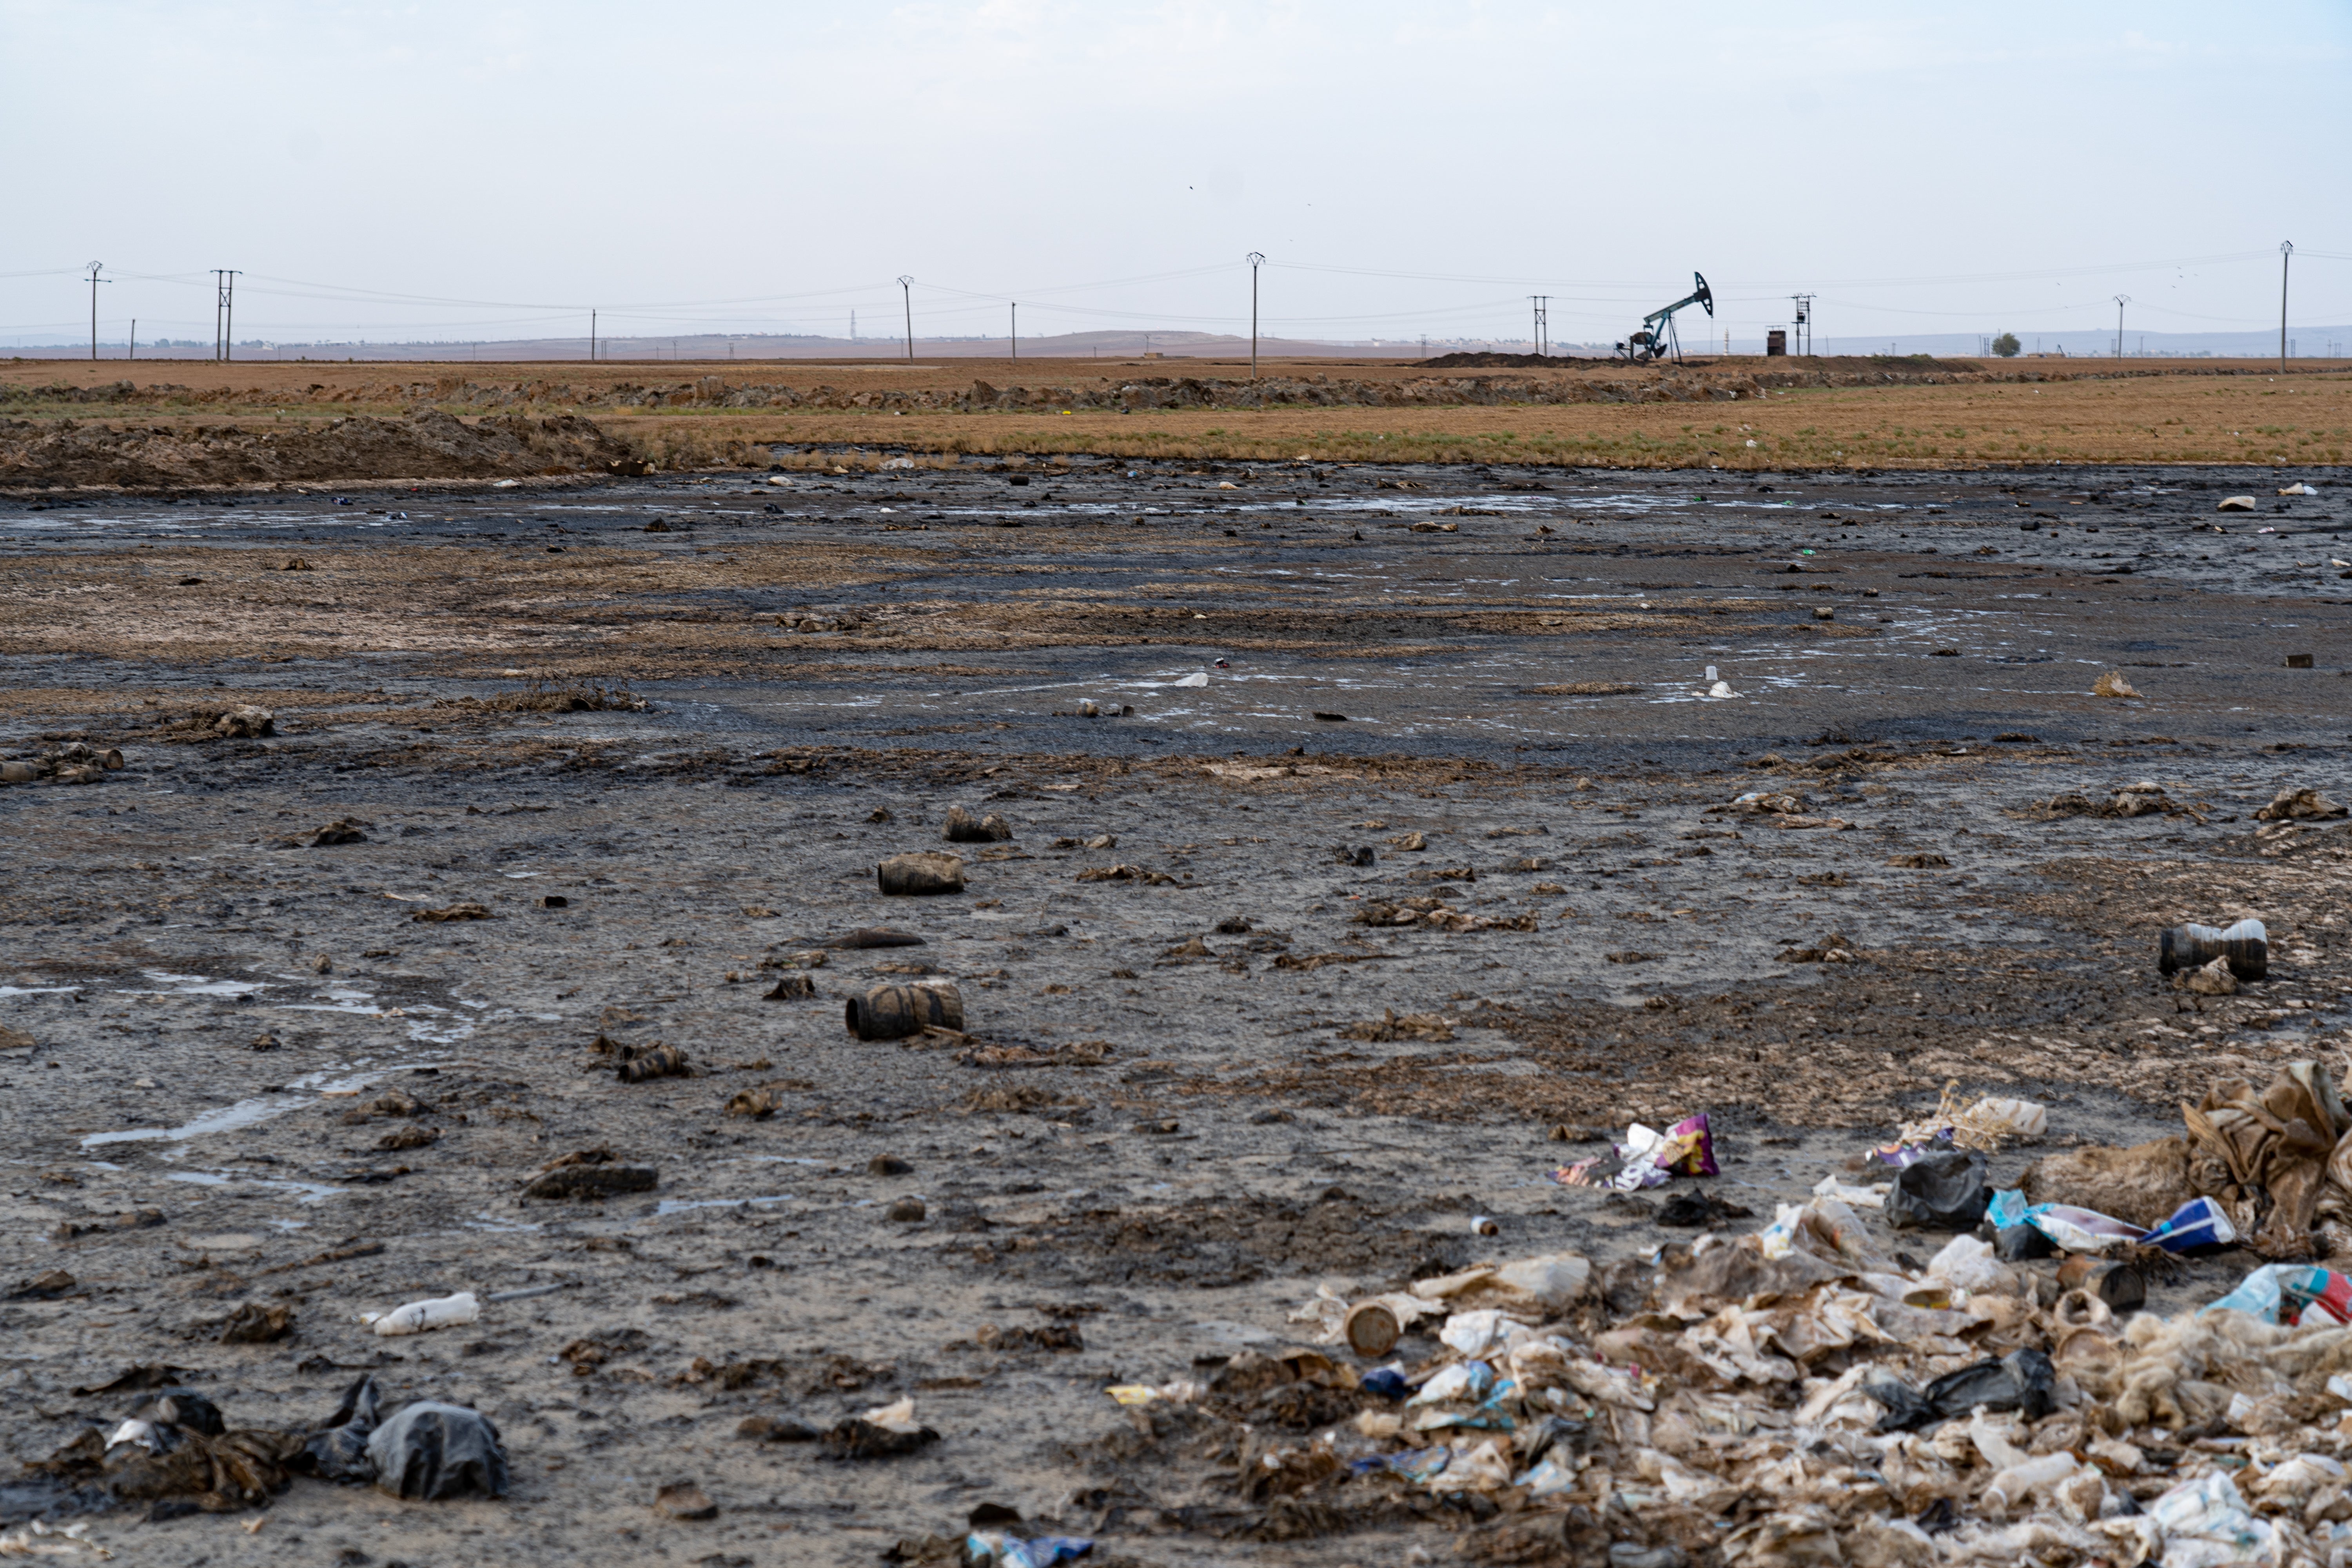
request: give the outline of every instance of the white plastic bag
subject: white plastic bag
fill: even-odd
[[[1972,1126],[1994,1129],[2023,1138],[2039,1138],[2046,1132],[2048,1121],[2047,1108],[2037,1102],[2017,1098],[1984,1097],[1964,1113],[1964,1119]]]

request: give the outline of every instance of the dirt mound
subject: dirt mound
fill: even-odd
[[[1458,352],[1415,362],[1418,367],[1434,369],[1471,368],[1558,368],[1570,362],[1570,357],[1491,352]]]
[[[148,489],[298,481],[483,478],[634,470],[635,454],[591,421],[574,416],[490,417],[471,426],[437,410],[407,418],[350,417],[321,425],[277,429],[206,426],[185,430],[0,420],[0,488],[20,489],[68,485]]]

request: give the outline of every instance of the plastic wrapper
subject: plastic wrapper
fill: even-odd
[[[2016,1098],[1986,1097],[1977,1101],[1965,1114],[1966,1121],[1987,1129],[1995,1129],[2021,1138],[2031,1139],[2042,1137],[2047,1131],[2047,1109],[2038,1102]]]
[[[2229,1293],[2200,1309],[2200,1315],[2225,1310],[2242,1311],[2267,1322],[2291,1327],[2303,1326],[2306,1321],[2339,1325],[2352,1322],[2352,1279],[2316,1266],[2276,1264],[2257,1268]]]
[[[1942,1279],[1967,1291],[2016,1294],[2020,1284],[2017,1273],[1996,1258],[1992,1247],[1973,1236],[1956,1236],[1929,1260],[1925,1274],[1930,1279]]]
[[[1003,1534],[974,1532],[965,1542],[964,1563],[971,1568],[1047,1568],[1078,1560],[1092,1552],[1093,1541],[1081,1537],[1039,1537],[1024,1540]]]
[[[2098,1253],[2148,1239],[2151,1234],[2139,1227],[2086,1208],[2053,1203],[2027,1204],[2021,1190],[2007,1190],[1994,1194],[1985,1211],[1984,1220],[2003,1231],[2027,1226],[2045,1236],[2057,1248],[2073,1253]]]
[[[1445,1367],[1430,1378],[1408,1403],[1415,1407],[1449,1401],[1480,1400],[1492,1391],[1496,1381],[1496,1370],[1485,1362],[1470,1361]]]
[[[1578,1471],[1572,1458],[1565,1456],[1547,1456],[1514,1479],[1514,1484],[1528,1489],[1531,1497],[1544,1497],[1571,1490],[1577,1486]]]
[[[1950,1152],[1954,1150],[1951,1129],[1946,1126],[1920,1138],[1907,1138],[1867,1150],[1865,1157],[1874,1163],[1899,1171],[1932,1154]]]
[[[2181,1254],[2197,1254],[2227,1247],[2239,1240],[2238,1231],[2221,1205],[2210,1197],[2198,1197],[2181,1205],[2172,1215],[2147,1234],[2145,1240],[2168,1251]]]
[[[1497,1351],[1507,1351],[1531,1335],[1531,1331],[1523,1324],[1498,1310],[1486,1310],[1452,1314],[1439,1331],[1438,1339],[1464,1357],[1477,1361]]]
[[[2147,1516],[2165,1533],[2163,1568],[2217,1568],[2222,1564],[2266,1562],[2273,1559],[2273,1527],[2252,1514],[2231,1479],[2216,1472],[2171,1489],[2147,1506]]]

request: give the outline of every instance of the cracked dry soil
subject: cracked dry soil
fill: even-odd
[[[92,1389],[134,1364],[169,1363],[243,1426],[307,1427],[364,1366],[391,1395],[478,1405],[502,1430],[515,1477],[505,1500],[414,1505],[305,1479],[252,1517],[102,1515],[95,1533],[131,1560],[846,1563],[1004,1503],[1130,1564],[1389,1561],[1470,1524],[1440,1510],[1302,1519],[1252,1499],[1232,1450],[1173,1416],[1129,1417],[1102,1394],[1296,1341],[1286,1315],[1321,1284],[1378,1289],[1469,1262],[1570,1248],[1609,1259],[1657,1247],[1653,1205],[1553,1183],[1591,1131],[1711,1112],[1727,1197],[1764,1217],[1957,1084],[2048,1101],[2054,1144],[2157,1137],[2208,1082],[2346,1047],[2352,828],[2253,819],[2282,784],[2344,794],[2347,710],[2337,486],[2273,513],[2268,475],[2158,471],[1748,478],[1433,470],[1080,463],[1016,488],[994,469],[571,487],[0,504],[1,752],[26,760],[77,738],[125,753],[98,784],[0,787],[0,1026],[7,1219],[0,1249],[0,1448],[37,1459],[129,1403]],[[2181,997],[2154,973],[2160,926],[2255,914],[2271,927],[2272,978],[2226,1000]],[[961,988],[968,1038],[860,1044],[842,1026],[845,997],[927,976]],[[905,1457],[853,1460],[741,1432],[835,1420],[906,1395],[940,1440]],[[549,1161],[595,1148],[658,1172],[654,1190],[577,1202],[520,1195]],[[422,1296],[533,1289],[457,1330],[380,1340],[357,1318]],[[967,860],[961,895],[883,899],[878,858],[952,847]],[[2130,817],[2053,814],[2044,802],[2151,781],[2168,808]],[[220,1323],[243,1304],[292,1310],[285,1339],[223,1344]],[[691,1075],[621,1082],[615,1062],[657,1041],[682,1049]],[[275,734],[231,740],[189,722],[244,702],[273,710]],[[941,845],[952,805],[1008,819],[1010,841]],[[881,924],[923,942],[801,958],[817,940]],[[689,1479],[718,1505],[708,1521],[656,1513],[656,1489]],[[2220,1260],[2159,1293],[2201,1300],[2236,1270]],[[2216,518],[2214,499],[2261,484],[2263,517]],[[2142,700],[2092,697],[2104,670],[2125,671]],[[1748,791],[1798,796],[1796,812],[1735,808]],[[12,1487],[8,1523],[58,1500]]]

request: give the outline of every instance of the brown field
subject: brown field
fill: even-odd
[[[1781,360],[1714,358],[1672,371],[1564,361],[1561,372],[1430,371],[1402,361],[1262,362],[1261,373],[1310,395],[1315,385],[1355,383],[1357,396],[1413,385],[1417,405],[1277,403],[1271,406],[1055,411],[1050,391],[1086,392],[1164,375],[1240,384],[1246,361],[1040,361],[686,363],[415,365],[142,362],[137,391],[102,405],[39,395],[39,389],[119,384],[123,362],[0,363],[0,406],[34,419],[284,426],[354,414],[578,412],[673,468],[766,461],[744,443],[792,443],[956,455],[1092,454],[1139,458],[1354,460],[1722,468],[1939,468],[2051,462],[2338,463],[2352,450],[2352,364],[2303,360],[2283,377],[2266,362]],[[839,406],[868,394],[878,402],[961,397],[978,383],[1020,395],[1031,406],[971,410]],[[740,388],[831,390],[824,407],[729,407],[716,401]],[[1592,401],[1514,402],[1513,391],[1568,376]],[[1455,401],[1430,389],[1440,380],[1467,388]]]

